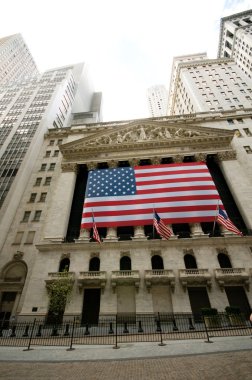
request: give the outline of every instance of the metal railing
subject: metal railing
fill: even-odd
[[[238,315],[229,316],[225,313],[220,313],[216,316],[212,317],[204,317],[200,314],[196,315],[189,313],[167,313],[145,314],[134,314],[126,313],[124,314],[117,314],[100,316],[96,323],[89,323],[75,316],[69,317],[69,320],[65,320],[60,324],[47,324],[45,319],[35,319],[28,322],[0,321],[0,345],[7,346],[26,347],[27,351],[32,346],[65,346],[72,349],[73,345],[111,345],[117,348],[119,343],[136,342],[159,342],[162,346],[164,341],[188,339],[203,339],[207,342],[210,342],[210,338],[223,336],[252,335],[252,326],[249,320],[242,315]]]

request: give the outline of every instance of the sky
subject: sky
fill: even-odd
[[[147,105],[146,89],[152,86],[161,84],[169,88],[172,60],[176,56],[206,52],[209,58],[216,58],[219,39],[220,18],[233,14],[252,9],[252,0],[91,0],[45,0],[41,1],[29,0],[3,0],[1,6],[0,38],[17,33],[21,33],[29,48],[40,71],[75,63],[84,62],[88,65],[95,90],[103,92],[103,121],[112,121],[150,117]]]

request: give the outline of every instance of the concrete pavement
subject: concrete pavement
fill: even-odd
[[[252,339],[248,336],[235,337],[225,337],[211,338],[212,343],[207,343],[203,340],[192,340],[166,341],[164,346],[159,346],[157,342],[139,343],[128,343],[120,344],[120,349],[115,349],[111,346],[74,346],[75,350],[67,351],[65,347],[45,347],[37,346],[28,351],[23,351],[23,348],[5,347],[0,347],[0,379],[9,380],[77,380],[81,379],[96,380],[123,380],[142,379],[147,380],[151,379],[166,380],[174,379],[183,380],[193,380],[197,379],[212,380],[218,379],[225,380],[252,380]]]

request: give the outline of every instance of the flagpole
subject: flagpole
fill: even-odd
[[[154,204],[153,207],[153,214],[152,221],[153,223],[152,222],[153,226],[153,240],[154,238]]]
[[[214,235],[215,228],[216,224],[217,214],[218,216],[219,204],[219,198],[217,202],[217,203],[215,216],[213,228],[212,235]]]

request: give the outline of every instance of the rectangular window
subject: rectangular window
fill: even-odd
[[[236,119],[238,123],[242,124],[244,122],[242,118],[238,118],[240,119]]]
[[[49,142],[49,146],[53,146],[54,144],[54,140],[50,140]]]
[[[58,157],[59,153],[59,150],[55,150],[54,153],[53,157],[54,155],[54,157]]]
[[[45,157],[49,158],[47,157],[51,157],[50,156],[51,151],[46,151],[45,156]]]
[[[233,119],[227,119],[228,124],[234,124],[234,123]]]
[[[44,185],[48,186],[49,185],[50,185],[52,177],[46,177],[45,180]]]
[[[29,231],[26,237],[25,244],[33,244],[34,239],[35,235],[35,231]]]
[[[40,172],[41,171],[45,171],[46,169],[46,164],[42,163],[44,164],[41,164]]]
[[[39,202],[45,202],[47,194],[48,193],[44,192],[42,193],[41,193],[40,197]]]
[[[60,145],[62,144],[63,140],[64,139],[58,139],[58,140],[57,144]]]
[[[40,177],[36,178],[36,180],[34,186],[40,186],[42,181],[42,177]]]
[[[57,163],[51,163],[48,170],[50,171],[54,171],[56,164]]]
[[[252,135],[252,134],[249,128],[244,128],[244,132],[245,132],[247,136],[251,137]]]
[[[30,203],[34,203],[36,199],[37,193],[31,193],[29,201]]]
[[[251,154],[252,152],[252,150],[250,146],[244,146],[244,148],[247,154]]]
[[[31,212],[32,211],[25,211],[23,217],[22,222],[28,222]]]
[[[13,244],[21,244],[22,239],[24,232],[23,231],[21,232],[17,232],[17,235],[16,233],[15,239]]]
[[[42,211],[40,210],[39,210],[35,211],[33,222],[34,221],[39,221],[41,216]]]

